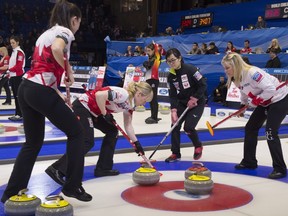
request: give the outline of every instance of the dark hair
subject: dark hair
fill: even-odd
[[[21,43],[20,37],[15,35],[11,35],[13,36],[10,36],[9,40],[16,40],[14,41],[19,42],[19,47]]]
[[[250,41],[248,40],[243,41],[246,42],[250,43]]]
[[[156,49],[155,48],[154,44],[152,43],[151,43],[147,45],[146,48],[150,48],[152,50]]]
[[[57,24],[64,27],[69,28],[71,31],[71,26],[70,19],[75,16],[78,18],[81,18],[82,16],[81,11],[78,6],[77,6],[73,3],[71,3],[66,0],[58,0],[53,9],[51,13],[51,15],[49,23],[50,28],[55,25]]]
[[[198,43],[196,42],[192,43],[197,46],[198,46]]]
[[[250,65],[251,65],[251,64],[248,57],[246,56],[241,56],[244,62]]]
[[[181,63],[184,63],[183,59],[179,50],[175,48],[173,48],[169,49],[166,53],[166,57],[165,55],[166,59],[166,61],[168,57],[173,54],[177,59],[181,58]]]
[[[230,43],[232,48],[234,48],[234,45],[232,41],[228,41],[227,44],[227,49],[228,47],[228,43]]]

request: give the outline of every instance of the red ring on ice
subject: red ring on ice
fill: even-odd
[[[167,191],[176,190],[184,190],[184,181],[172,181],[170,182],[161,182],[155,185],[151,186],[137,186],[129,188],[122,193],[122,198],[129,203],[148,208],[170,211],[193,212],[213,211],[224,210],[239,207],[245,205],[251,201],[253,197],[250,193],[244,190],[237,187],[222,184],[214,183],[213,192],[206,198],[202,198],[198,200],[194,198],[191,200],[186,200],[173,199],[163,196]]]

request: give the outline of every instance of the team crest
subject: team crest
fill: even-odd
[[[187,81],[182,83],[184,89],[190,88],[190,83]]]
[[[256,81],[256,82],[260,82],[262,80],[263,76],[260,72],[257,72],[253,74],[252,79]]]
[[[198,71],[193,75],[196,80],[199,81],[202,77],[201,73]]]

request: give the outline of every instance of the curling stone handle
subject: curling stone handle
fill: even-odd
[[[193,163],[192,161],[192,164],[197,166],[204,167],[204,164],[203,163],[194,161]]]
[[[49,201],[51,200],[55,200],[59,202],[60,200],[64,200],[64,198],[60,195],[49,195],[51,196],[47,196],[45,199]]]
[[[21,196],[27,192],[29,190],[26,188],[24,189],[23,189],[18,192],[18,196]]]

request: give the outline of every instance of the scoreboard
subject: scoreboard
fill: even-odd
[[[211,13],[201,13],[203,14],[199,14],[184,16],[181,18],[181,22],[180,26],[183,28],[196,28],[200,27],[211,26],[212,24],[213,18],[213,14]]]
[[[271,19],[279,19],[288,18],[288,2],[286,2],[282,3],[268,4],[266,5],[265,14],[265,18],[266,20]]]

